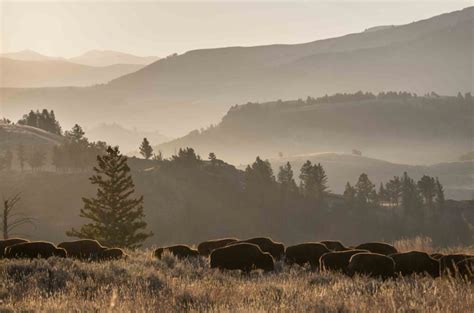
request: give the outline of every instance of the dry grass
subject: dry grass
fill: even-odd
[[[468,282],[445,278],[433,279],[425,277],[413,277],[402,279],[383,281],[363,277],[349,278],[335,273],[314,273],[304,268],[290,268],[278,262],[276,273],[266,274],[257,271],[248,276],[243,276],[238,272],[224,272],[208,269],[208,260],[203,258],[189,261],[180,261],[168,255],[162,260],[152,259],[150,251],[131,253],[130,259],[100,263],[89,263],[65,259],[52,258],[48,260],[0,260],[0,311],[57,311],[70,312],[74,311],[155,312],[194,311],[225,312],[261,312],[272,311],[295,312],[366,312],[471,312],[474,305],[474,284]]]

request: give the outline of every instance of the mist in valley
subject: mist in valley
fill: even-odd
[[[474,7],[461,3],[322,2],[275,3],[269,2],[202,3],[198,1],[187,3],[41,3],[1,3],[0,17],[4,18],[0,51],[0,225],[0,271],[6,280],[0,284],[0,309],[68,310],[62,296],[74,300],[68,305],[96,311],[119,310],[218,311],[270,311],[274,309],[300,311],[370,311],[369,300],[350,302],[351,296],[316,308],[307,300],[286,298],[296,285],[308,300],[331,284],[333,293],[362,288],[375,282],[376,310],[393,306],[402,310],[429,311],[425,299],[431,298],[437,311],[464,311],[474,299],[469,295],[474,248],[474,65]],[[340,273],[330,271],[322,256],[352,251]],[[435,289],[453,292],[453,298],[443,300],[436,294],[418,292],[434,288],[422,284],[436,284]],[[239,296],[250,303],[238,307],[227,295],[240,283]],[[383,262],[357,269],[357,255]],[[218,279],[223,285],[220,295],[202,283],[213,285]],[[243,271],[240,277],[226,271],[213,272],[214,268]],[[422,258],[436,268],[432,271],[419,262]],[[405,291],[399,300],[387,294],[398,294],[399,287]],[[399,264],[404,257],[410,258],[406,269]],[[413,274],[413,282],[395,280]],[[386,273],[381,263],[386,262],[393,268]],[[135,305],[133,292],[141,294]],[[32,284],[24,285],[22,276]]]

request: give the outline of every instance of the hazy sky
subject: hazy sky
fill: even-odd
[[[447,0],[442,2],[422,1],[333,1],[329,2],[313,1],[288,1],[284,2],[264,1],[218,1],[210,2],[192,1],[156,2],[72,1],[52,2],[30,1],[6,1],[0,0],[0,14],[1,26],[0,51],[7,52],[29,49],[48,55],[71,57],[92,49],[111,49],[141,55],[155,55],[163,57],[175,52],[180,53],[193,49],[240,45],[245,46],[278,43],[294,43],[305,42],[362,31],[366,28],[378,25],[403,24],[435,15],[461,9],[473,3],[469,1],[461,2]]]

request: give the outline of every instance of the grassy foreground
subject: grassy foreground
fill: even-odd
[[[182,262],[167,254],[161,261],[151,257],[151,251],[132,252],[128,259],[101,263],[89,263],[66,259],[53,258],[46,260],[0,260],[0,312],[31,311],[58,311],[71,312],[75,311],[156,312],[197,311],[228,312],[255,312],[274,311],[297,312],[359,312],[363,311],[378,312],[471,312],[474,305],[474,284],[449,278],[432,279],[425,277],[413,277],[384,281],[361,277],[349,278],[340,274],[330,273],[314,273],[305,268],[285,266],[279,262],[274,273],[252,272],[251,276],[243,276],[238,272],[224,272],[208,269],[208,260],[204,258]]]

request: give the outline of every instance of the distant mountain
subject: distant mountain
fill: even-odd
[[[18,52],[6,53],[0,54],[1,59],[2,58],[7,58],[15,60],[28,61],[41,61],[64,60],[64,58],[59,58],[47,56],[31,50],[23,50]]]
[[[377,31],[384,30],[395,27],[395,25],[380,25],[382,26],[377,26],[371,27],[367,29],[364,30],[364,32],[373,32]]]
[[[103,86],[90,88],[39,90],[2,90],[2,102],[9,116],[19,115],[31,103],[39,103],[44,107],[52,108],[68,119],[66,123],[96,124],[100,121],[117,122],[127,127],[140,124],[148,128],[158,125],[167,134],[180,135],[192,129],[202,127],[218,121],[231,105],[251,101],[269,101],[275,99],[294,99],[299,97],[316,96],[338,92],[404,90],[421,94],[434,91],[440,94],[454,95],[458,92],[472,91],[473,55],[472,35],[474,31],[474,6],[463,10],[404,25],[301,44],[248,47],[232,47],[191,51],[184,54],[159,60],[136,72],[120,77]]]
[[[381,182],[386,182],[396,176],[401,176],[405,171],[413,178],[417,180],[424,175],[429,175],[434,177],[438,177],[443,184],[447,198],[458,199],[472,199],[474,196],[474,161],[460,162],[440,163],[432,165],[411,165],[387,162],[383,160],[360,156],[347,154],[325,153],[312,153],[308,154],[269,159],[276,174],[280,166],[288,162],[292,165],[295,177],[298,180],[299,171],[304,162],[309,159],[312,163],[321,163],[326,171],[328,178],[328,183],[331,191],[339,194],[343,193],[345,185],[348,181],[352,184],[356,183],[358,178],[361,173],[366,173],[378,189]]]
[[[118,124],[104,124],[104,123],[86,130],[86,136],[93,141],[105,141],[111,145],[119,145],[122,153],[138,155],[138,148],[145,137],[147,138],[152,145],[157,145],[170,139],[157,131],[151,132],[127,129]]]
[[[120,64],[101,67],[94,67],[77,64],[62,60],[48,60],[31,61],[17,60],[6,58],[0,58],[0,87],[8,87],[23,88],[28,87],[32,88],[45,87],[70,86],[87,86],[106,83],[120,76],[139,70],[143,65],[127,64]]]
[[[260,103],[251,103],[232,107],[219,124],[201,131],[196,130],[183,137],[160,145],[159,149],[168,155],[182,147],[194,147],[202,156],[214,151],[217,156],[234,163],[248,162],[258,155],[271,159],[279,154],[288,155],[328,151],[344,153],[357,149],[368,155],[382,159],[411,164],[425,164],[458,159],[459,155],[472,149],[472,135],[474,131],[473,99],[461,97],[440,97],[435,95],[423,97],[400,93],[385,93],[377,96],[360,92],[355,94],[342,94],[314,99]]]
[[[75,57],[69,59],[69,61],[80,64],[92,66],[108,66],[116,64],[125,64],[146,65],[150,64],[158,60],[159,58],[155,56],[150,56],[142,57],[120,52],[108,50],[91,50],[79,56]]]

